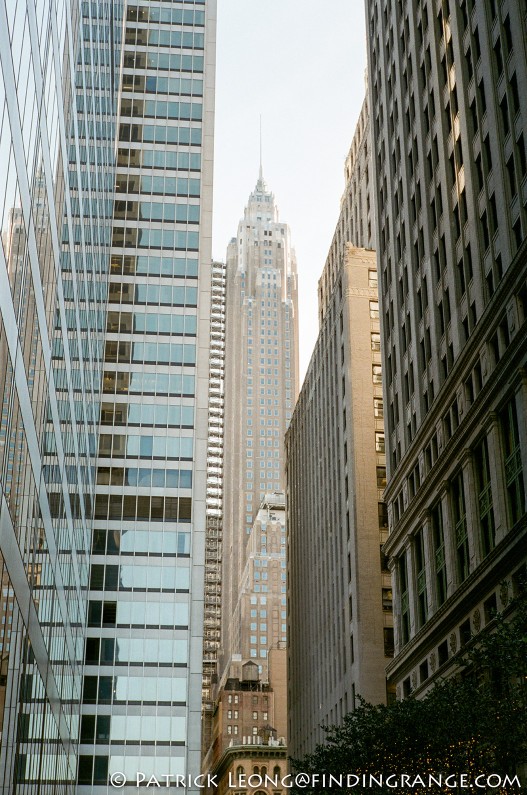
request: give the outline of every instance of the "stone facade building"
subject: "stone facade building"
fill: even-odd
[[[384,703],[387,697],[384,670],[393,649],[391,580],[381,548],[387,536],[387,520],[382,496],[385,480],[383,408],[375,252],[347,245],[343,261],[335,272],[336,282],[326,305],[321,329],[286,438],[287,464],[288,586],[288,677],[289,743],[292,758],[300,759],[325,738],[322,726],[339,724],[347,712],[353,710],[358,695],[373,703]]]
[[[521,100],[527,93],[526,6],[513,0],[480,3],[469,0],[433,2],[366,1],[378,248],[388,479],[387,494],[390,534],[385,549],[391,559],[396,597],[396,655],[387,672],[400,697],[423,694],[433,680],[452,671],[460,649],[491,623],[496,610],[506,610],[526,564],[527,388],[527,107]]]

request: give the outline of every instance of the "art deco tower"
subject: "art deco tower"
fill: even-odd
[[[222,670],[227,666],[233,654],[241,653],[240,642],[241,633],[249,630],[232,621],[238,599],[238,591],[246,561],[247,542],[261,502],[267,493],[284,491],[284,434],[290,419],[297,391],[298,367],[298,334],[296,261],[287,224],[280,222],[273,194],[268,190],[260,168],[260,175],[238,227],[238,235],[229,244],[227,256],[226,332],[225,433],[222,637]],[[255,650],[255,654],[265,659],[266,649]]]

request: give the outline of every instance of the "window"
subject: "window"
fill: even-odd
[[[374,301],[370,300],[369,305],[370,318],[373,319],[378,319],[379,317],[379,305],[378,301]]]
[[[464,490],[463,475],[460,471],[457,476],[451,481],[451,502],[453,517],[457,563],[457,570],[458,580],[461,584],[468,576],[470,563],[469,558],[468,537],[466,515],[466,507]]]
[[[505,473],[510,521],[513,526],[525,512],[525,493],[520,448],[517,414],[515,400],[513,399],[508,404],[503,411],[500,416],[504,448],[505,462]]]
[[[401,639],[403,647],[409,641],[410,633],[409,595],[408,592],[408,577],[407,570],[406,553],[403,553],[398,562],[399,588],[400,595]]]
[[[376,432],[375,435],[375,442],[376,452],[381,453],[385,453],[385,438],[384,433]]]
[[[445,549],[442,507],[439,501],[431,510],[431,518],[432,536],[434,552],[434,563],[436,583],[436,591],[437,607],[441,606],[446,600],[447,596],[447,581]]]
[[[481,549],[483,557],[488,555],[495,545],[495,533],[490,474],[490,467],[487,440],[485,437],[474,451],[474,458],[476,473],[476,477],[481,540]]]
[[[382,366],[378,364],[372,364],[372,378],[373,384],[382,384]]]
[[[371,332],[371,350],[374,351],[380,351],[381,347],[381,340],[380,333],[376,332]]]
[[[427,605],[426,582],[425,555],[423,531],[421,528],[416,535],[414,541],[414,546],[416,577],[417,615],[417,622],[418,628],[421,628],[427,620]]]
[[[445,639],[438,647],[438,662],[440,667],[447,662],[449,656],[448,651],[448,644]]]
[[[394,657],[394,631],[392,627],[385,627],[383,632],[384,636],[384,655],[387,657]]]

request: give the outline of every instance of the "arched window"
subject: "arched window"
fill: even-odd
[[[281,771],[280,766],[276,765],[273,770],[273,777],[280,777],[281,773]]]
[[[258,766],[254,766],[253,769],[253,774],[255,775],[259,775],[260,771],[260,768]]]
[[[241,765],[239,765],[236,769],[236,776],[239,777],[243,775],[244,775],[244,767]]]

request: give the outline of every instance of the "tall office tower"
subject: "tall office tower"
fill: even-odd
[[[346,713],[353,709],[358,695],[373,703],[386,701],[384,669],[394,650],[390,574],[381,548],[387,536],[387,516],[382,497],[385,480],[384,434],[379,319],[375,251],[353,246],[349,241],[369,243],[374,232],[368,105],[365,101],[346,163],[346,188],[341,204],[341,213],[319,285],[320,331],[286,438],[287,470],[288,580],[288,680],[289,748],[292,758],[300,759],[324,739],[323,725],[339,724]]]
[[[221,624],[221,567],[222,533],[223,455],[225,337],[226,265],[220,262],[213,262],[211,268],[210,341],[208,421],[205,571],[203,665],[202,751],[206,752],[212,741],[212,723],[215,706],[212,691],[213,684],[216,680]]]
[[[280,221],[273,194],[268,191],[260,168],[260,175],[238,227],[238,234],[229,245],[227,255],[224,498],[222,588],[222,673],[226,671],[233,654],[240,654],[239,633],[233,634],[233,618],[238,601],[239,589],[246,562],[247,544],[256,514],[266,493],[284,490],[284,434],[289,421],[296,396],[298,372],[298,328],[296,263],[288,226]],[[267,652],[261,648],[259,660],[264,660]],[[249,626],[239,631],[249,634]]]
[[[369,249],[374,247],[375,237],[375,222],[373,201],[371,193],[372,185],[371,144],[368,96],[365,96],[344,168],[345,189],[341,201],[341,210],[323,271],[318,286],[319,312],[319,322],[321,326],[331,300],[338,272],[345,257],[348,243],[358,247]],[[367,91],[367,75],[364,83]]]
[[[120,2],[19,3],[0,1],[0,226],[0,400],[2,416],[0,434],[0,579],[0,786],[3,792],[73,793],[76,779],[91,523],[105,305],[107,300],[109,249],[113,187],[117,73],[122,11]]]
[[[215,0],[196,2],[128,4],[125,25],[120,120],[106,346],[89,597],[78,792],[106,790],[107,776],[119,771],[135,787],[136,774],[198,774],[200,765],[201,704],[208,405],[212,174],[214,105]]]
[[[527,92],[526,5],[513,0],[479,3],[470,0],[385,2],[367,0],[367,14],[378,231],[378,252],[389,482],[386,493],[391,532],[385,549],[393,561],[396,599],[396,657],[387,672],[400,697],[422,694],[432,680],[451,671],[464,644],[489,624],[495,611],[505,609],[526,559],[527,367],[527,194],[526,175],[527,109],[521,98]]]
[[[387,520],[382,494],[385,478],[384,435],[375,252],[349,246],[336,274],[337,278],[302,389],[286,437],[287,460],[288,592],[288,679],[289,747],[292,758],[300,759],[325,738],[322,726],[339,724],[346,713],[353,709],[358,695],[373,703],[386,702],[385,667],[393,651],[391,583],[382,548],[387,536]]]

